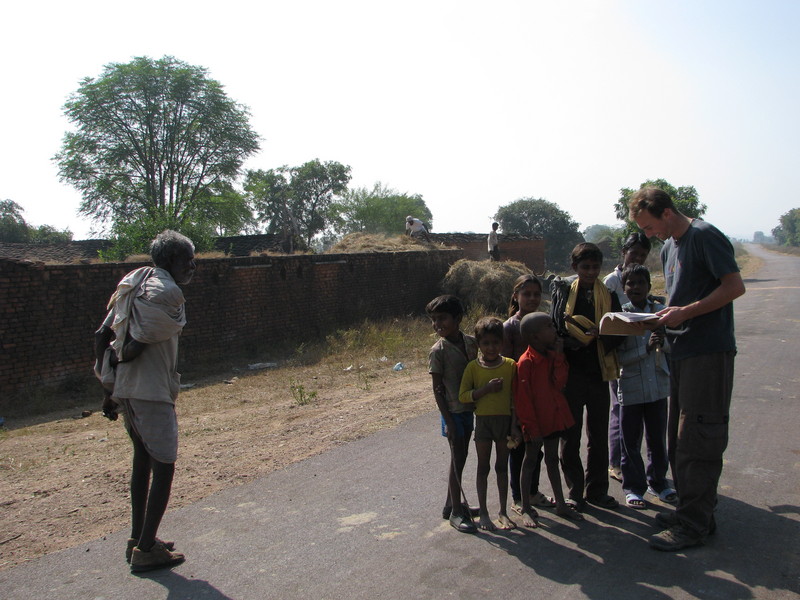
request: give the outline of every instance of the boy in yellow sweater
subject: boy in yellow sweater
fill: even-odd
[[[476,323],[475,334],[480,352],[480,356],[468,364],[463,375],[458,399],[463,403],[475,405],[476,424],[475,429],[475,440],[478,463],[476,480],[480,511],[479,516],[480,529],[491,531],[498,529],[512,529],[517,525],[507,516],[508,474],[508,459],[509,449],[507,443],[512,427],[512,385],[516,369],[514,361],[501,355],[503,340],[503,323],[498,318],[484,317]],[[499,517],[496,524],[490,518],[487,507],[487,490],[493,444],[496,450],[495,468],[500,502]],[[517,432],[516,439],[522,436]]]

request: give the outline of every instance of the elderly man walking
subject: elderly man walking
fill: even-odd
[[[156,534],[168,503],[177,455],[178,433],[175,406],[180,384],[180,375],[177,371],[178,338],[186,322],[183,294],[179,286],[189,283],[195,273],[194,245],[188,238],[176,232],[167,230],[158,235],[152,243],[151,252],[154,267],[142,267],[126,275],[119,283],[108,304],[109,313],[95,335],[96,371],[105,389],[104,414],[113,420],[120,411],[133,446],[133,460],[130,484],[132,519],[131,533],[126,548],[126,557],[133,573],[177,565],[184,561],[184,555],[174,551],[174,544],[157,539]]]

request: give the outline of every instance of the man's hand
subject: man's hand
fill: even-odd
[[[691,317],[691,315],[687,313],[687,307],[676,306],[672,306],[664,309],[655,314],[661,318],[653,324],[657,327],[663,326],[669,328],[676,328]]]
[[[106,390],[104,390],[104,395],[102,403],[102,410],[103,416],[107,418],[112,421],[116,421],[118,418],[118,412],[119,406],[111,397],[110,393]]]

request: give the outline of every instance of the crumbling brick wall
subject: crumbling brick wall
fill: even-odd
[[[308,340],[363,319],[423,312],[425,303],[440,292],[439,285],[450,265],[464,255],[458,249],[433,252],[421,252],[251,257],[199,260],[197,275],[185,289],[188,321],[181,340],[181,357],[210,362],[233,349],[244,352],[269,346],[271,341]],[[93,334],[105,314],[105,306],[117,283],[126,273],[141,265],[120,263],[56,265],[0,258],[0,408],[25,388],[58,384],[91,371]]]

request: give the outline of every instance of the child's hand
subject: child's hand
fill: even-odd
[[[503,385],[503,377],[498,377],[500,378],[495,378],[491,380],[487,383],[485,387],[488,393],[494,393],[502,391]]]
[[[663,347],[664,339],[664,333],[663,329],[659,329],[652,332],[649,339],[647,347],[648,352],[649,352],[657,348]]]

